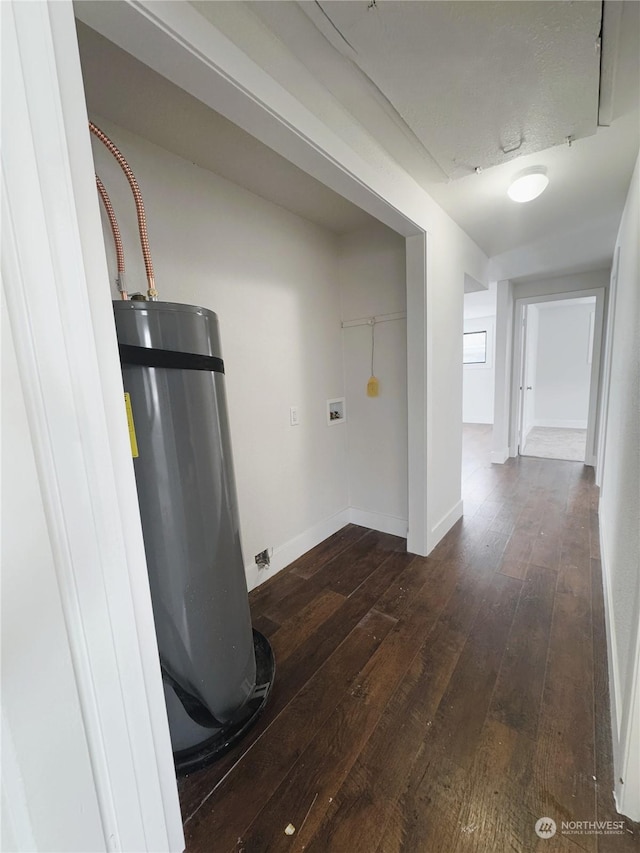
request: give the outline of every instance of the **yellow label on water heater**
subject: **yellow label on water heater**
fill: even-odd
[[[132,456],[134,458],[138,458],[139,454],[132,410],[130,396],[126,391],[124,395],[129,434]]]

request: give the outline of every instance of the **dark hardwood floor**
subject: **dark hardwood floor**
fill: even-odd
[[[539,840],[533,826],[542,815],[561,821],[621,820],[614,809],[607,669],[597,527],[597,494],[591,470],[578,463],[521,458],[501,466],[489,465],[485,438],[476,441],[476,463],[465,466],[465,514],[428,559],[407,554],[403,539],[348,525],[250,594],[255,626],[269,637],[277,657],[277,678],[268,711],[241,745],[215,765],[179,782],[188,851],[214,853],[273,851],[453,853],[457,851],[628,851],[640,849],[638,825],[626,821],[622,836],[562,835]]]

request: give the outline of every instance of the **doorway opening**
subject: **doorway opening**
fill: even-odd
[[[597,392],[594,388],[594,345],[596,338],[597,299],[595,295],[558,299],[522,304],[522,323],[518,426],[518,455],[592,463],[589,442],[590,415]]]
[[[485,290],[466,275],[465,284],[463,325],[463,363],[462,486],[465,515],[469,515],[469,507],[474,504],[478,489],[491,465],[491,446],[494,415],[496,303],[497,287],[495,281]]]

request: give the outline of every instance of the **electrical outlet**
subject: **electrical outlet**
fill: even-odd
[[[290,407],[290,426],[296,426],[300,424],[299,411],[297,406]]]

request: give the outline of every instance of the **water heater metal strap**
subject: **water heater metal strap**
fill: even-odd
[[[170,350],[143,347],[125,344],[119,344],[120,359],[122,364],[174,369],[206,371],[224,373],[224,364],[222,359],[218,357]]]

